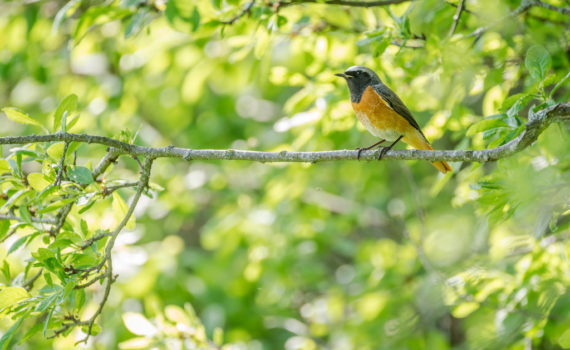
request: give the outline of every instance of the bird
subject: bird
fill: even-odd
[[[371,134],[382,139],[369,147],[359,148],[357,158],[360,159],[360,153],[364,150],[370,150],[386,141],[393,142],[388,146],[383,148],[379,154],[378,161],[389,150],[401,140],[407,144],[419,150],[434,150],[409,110],[402,101],[389,87],[385,85],[374,71],[364,66],[351,66],[342,73],[334,74],[345,79],[348,85],[353,108],[358,119]],[[432,163],[442,174],[453,170],[446,161],[437,161]]]

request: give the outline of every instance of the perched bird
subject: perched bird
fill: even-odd
[[[380,137],[380,141],[368,147],[358,149],[358,159],[362,150],[368,150],[386,141],[393,142],[388,147],[384,147],[380,153],[378,160],[400,140],[419,150],[433,150],[419,126],[409,110],[395,93],[383,83],[374,71],[362,66],[352,66],[343,73],[335,74],[345,79],[349,87],[352,105],[357,117],[369,132],[375,136]],[[440,172],[445,173],[452,170],[449,164],[443,161],[432,162]]]

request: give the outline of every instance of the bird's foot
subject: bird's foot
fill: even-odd
[[[379,153],[377,160],[381,160],[384,155],[392,148],[390,147],[382,147]]]

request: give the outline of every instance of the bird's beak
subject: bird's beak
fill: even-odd
[[[347,79],[350,77],[343,73],[337,73],[333,75],[337,76],[342,77],[346,79]]]

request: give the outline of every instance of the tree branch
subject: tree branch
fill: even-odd
[[[58,133],[56,134],[0,137],[0,144],[19,144],[60,141],[90,143],[100,144],[113,147],[118,154],[138,155],[153,158],[179,158],[187,160],[243,160],[263,162],[307,162],[314,163],[324,161],[357,160],[358,150],[343,150],[312,152],[269,152],[242,150],[187,149],[172,146],[162,147],[145,147],[126,143],[107,137],[82,134]],[[535,114],[531,114],[525,128],[518,137],[499,147],[482,150],[458,150],[436,151],[406,150],[389,150],[382,159],[404,160],[447,161],[486,162],[508,157],[527,147],[536,140],[541,132],[553,122],[570,120],[570,103],[561,103],[544,109]],[[360,160],[377,160],[379,150],[361,151]]]
[[[559,7],[546,3],[543,2],[539,0],[535,0],[530,2],[535,6],[540,7],[554,11],[570,16],[570,7]]]
[[[311,3],[329,5],[339,5],[357,7],[374,7],[383,6],[402,3],[407,2],[416,1],[414,0],[391,0],[369,1],[361,1],[339,0],[329,0],[325,1],[313,0],[295,0],[297,1],[285,2],[280,2],[279,5],[280,7],[292,5],[298,5],[300,4]]]
[[[242,17],[250,12],[255,3],[255,0],[251,0],[253,1],[248,2],[238,14],[229,20],[225,21],[221,21],[221,23],[229,25],[231,25],[237,21]]]
[[[116,280],[116,276],[113,276],[112,252],[117,236],[127,224],[130,218],[133,214],[136,206],[144,190],[148,185],[153,161],[155,160],[151,157],[147,157],[145,160],[138,183],[136,192],[132,199],[127,212],[115,230],[110,236],[110,238],[105,248],[105,254],[102,262],[94,267],[98,267],[98,271],[103,265],[107,264],[106,271],[101,275],[96,276],[95,278],[81,285],[80,288],[84,288],[100,280],[105,280],[105,286],[103,298],[99,304],[99,306],[95,313],[86,321],[81,322],[82,324],[86,324],[88,327],[85,338],[79,341],[78,343],[82,342],[86,343],[91,334],[92,328],[97,318],[101,313],[106,303],[109,296],[112,283]]]
[[[55,225],[57,222],[55,219],[46,217],[42,218],[35,217],[31,217],[31,221],[35,223],[39,223]],[[21,218],[15,215],[9,214],[0,214],[0,220],[13,220],[21,222],[25,221]]]
[[[453,20],[452,25],[450,29],[449,36],[453,35],[457,27],[462,13],[465,9],[465,0],[460,0],[460,2],[458,6],[457,5],[457,10],[454,16],[453,15]]]

